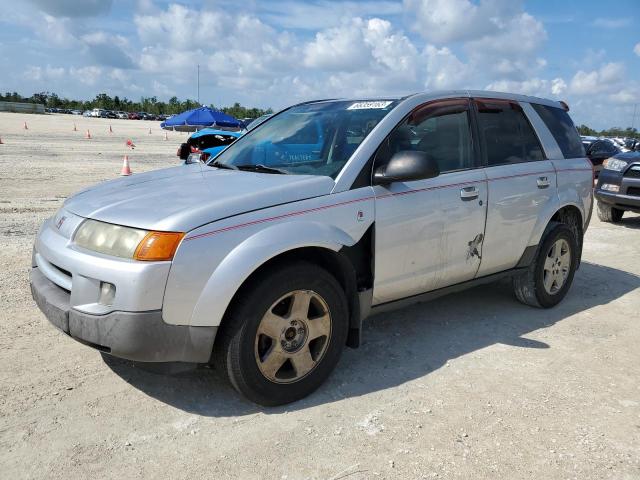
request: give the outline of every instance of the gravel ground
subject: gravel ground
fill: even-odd
[[[516,302],[507,283],[488,285],[368,320],[361,349],[347,349],[336,372],[320,390],[301,402],[275,409],[260,408],[241,400],[213,369],[174,372],[107,358],[59,333],[48,324],[31,299],[27,278],[33,238],[40,223],[57,209],[68,195],[90,184],[119,175],[123,155],[128,152],[134,173],[177,164],[175,150],[186,135],[171,132],[166,142],[157,122],[93,119],[63,115],[40,116],[0,113],[0,269],[0,462],[3,478],[193,478],[294,479],[448,478],[640,479],[640,215],[626,215],[621,225],[602,224],[594,216],[586,236],[583,263],[566,300],[552,310],[535,310]],[[129,137],[138,145],[132,152],[124,146]],[[94,139],[83,138],[88,127]]]

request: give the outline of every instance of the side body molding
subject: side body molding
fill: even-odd
[[[337,227],[316,221],[288,222],[277,224],[259,231],[233,248],[216,268],[203,289],[195,306],[190,323],[193,326],[215,326],[219,325],[230,302],[238,289],[246,279],[264,263],[282,253],[304,247],[318,247],[337,251],[344,246],[350,246],[358,241]]]

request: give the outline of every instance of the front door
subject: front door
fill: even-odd
[[[374,305],[422,293],[474,278],[481,263],[487,200],[487,182],[472,139],[469,99],[449,99],[428,103],[419,107],[400,123],[381,145],[376,154],[374,168],[384,165],[394,153],[404,150],[421,150],[437,160],[441,174],[435,178],[375,186],[376,208]]]

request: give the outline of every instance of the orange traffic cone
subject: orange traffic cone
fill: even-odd
[[[112,134],[113,134],[112,126],[110,124],[109,129],[109,133]]]
[[[92,138],[90,132],[88,128],[85,136],[86,139],[90,139]]]
[[[151,128],[149,128],[148,134],[150,134],[148,135],[152,134]]]
[[[25,120],[23,126],[24,130],[28,130],[27,122]]]
[[[168,135],[166,131],[164,133],[164,140],[167,141],[168,139]]]
[[[130,176],[132,173],[129,162],[128,155],[124,155],[122,168],[121,171],[120,175],[123,176]]]
[[[77,129],[75,122],[74,123],[73,130],[74,132],[78,130]]]

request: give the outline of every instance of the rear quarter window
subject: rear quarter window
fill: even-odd
[[[561,108],[554,107],[538,104],[532,104],[533,107],[544,122],[556,141],[565,158],[580,158],[585,156],[585,151],[578,133],[570,117],[566,111]]]

